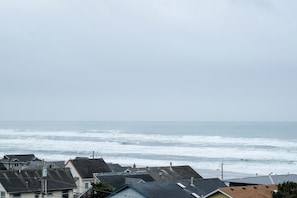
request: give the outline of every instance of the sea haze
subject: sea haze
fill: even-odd
[[[130,165],[134,163],[139,166],[167,166],[171,162],[175,165],[190,165],[198,171],[202,169],[218,170],[221,163],[224,163],[224,170],[244,173],[265,175],[272,172],[278,174],[297,173],[297,133],[297,122],[0,122],[0,155],[33,153],[38,157],[47,160],[66,160],[79,156],[90,157],[94,151],[96,157],[102,157],[108,162],[119,163],[123,165]]]

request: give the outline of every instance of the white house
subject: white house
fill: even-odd
[[[86,192],[91,186],[91,184],[94,180],[93,174],[96,173],[102,173],[111,172],[111,170],[102,158],[94,158],[90,159],[88,158],[83,158],[77,157],[76,159],[70,160],[66,163],[66,167],[70,168],[72,174],[75,180],[77,187],[77,189],[75,189],[75,193],[80,194]]]
[[[73,189],[76,188],[75,182],[73,178],[69,169],[60,168],[58,169],[48,169],[46,176],[42,178],[42,170],[38,170],[10,171],[8,170],[4,171],[0,171],[0,198],[42,198],[41,193],[44,192],[44,197],[54,197],[69,198],[73,198]]]

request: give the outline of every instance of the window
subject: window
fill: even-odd
[[[35,193],[35,198],[39,198],[39,194],[37,193]]]
[[[14,193],[13,196],[13,198],[20,198],[21,197],[20,193]]]
[[[85,189],[88,189],[89,187],[89,183],[85,183]]]
[[[68,190],[63,190],[62,193],[62,198],[69,198]]]
[[[5,192],[3,191],[1,191],[0,196],[0,198],[5,198]]]

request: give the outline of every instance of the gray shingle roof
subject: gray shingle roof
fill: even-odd
[[[186,179],[190,179],[191,177],[198,178],[202,178],[198,173],[189,166],[185,165],[186,166],[173,166],[159,167],[155,167],[139,168],[136,170],[144,170],[148,173],[157,181],[164,181],[169,180],[167,181],[173,180]],[[131,169],[132,171],[134,170],[132,169]]]
[[[33,192],[41,192],[41,178],[42,170],[26,170],[24,171],[0,171],[0,182],[5,189],[8,193],[12,193]],[[76,188],[75,182],[69,169],[62,168],[58,169],[47,169],[47,187],[48,191],[57,190],[64,190]]]
[[[297,182],[297,175],[295,174],[288,174],[284,175],[273,175],[252,177],[233,179],[225,180],[225,182],[229,182],[231,186],[232,185],[237,185],[235,184],[241,185],[248,184],[266,184],[264,185],[273,184],[279,184],[287,181],[296,182]]]
[[[21,154],[19,155],[5,155],[1,161],[10,161],[8,162],[14,161],[25,162],[39,160],[37,161],[41,161],[40,159],[36,158],[34,154]]]
[[[111,172],[111,170],[102,158],[88,159],[90,158],[76,158],[73,160],[68,160],[70,161],[67,163],[71,162],[79,174],[82,178],[93,178],[93,173],[102,173]]]
[[[200,196],[202,196],[206,195],[215,190],[222,187],[227,187],[227,186],[224,182],[217,178],[211,178],[209,179],[194,179],[193,181],[193,185],[191,185],[191,180],[182,180],[179,182],[186,186],[186,188]]]
[[[121,189],[116,192],[117,193],[128,188],[132,188],[133,189],[142,195],[147,198],[164,198],[168,197],[173,198],[193,198],[193,196],[188,192],[179,187],[177,184],[171,181],[165,181],[161,182],[156,182],[138,183],[130,184],[125,186]],[[108,197],[112,197],[112,194],[111,196]]]
[[[119,164],[109,163],[107,163],[107,164],[112,171],[113,172],[123,172],[130,167],[124,167]]]
[[[141,173],[133,172],[127,173],[121,172],[117,173],[111,172],[113,173],[107,173],[97,174],[96,176],[99,180],[107,183],[113,188],[117,189],[125,185],[126,184],[135,183],[133,182],[138,181],[142,180],[145,182],[150,182],[155,180],[148,174],[144,172],[145,173]],[[134,179],[136,180],[133,180]]]
[[[127,188],[131,188],[135,190],[142,195],[147,198],[162,198],[166,197],[175,198],[187,198],[187,197],[191,198],[195,197],[191,194],[195,193],[195,195],[203,196],[221,187],[227,187],[222,181],[217,178],[212,179],[194,179],[193,184],[195,184],[191,186],[191,179],[186,180],[166,181],[151,182],[141,183],[135,183],[127,185],[115,192],[116,193],[120,192]]]

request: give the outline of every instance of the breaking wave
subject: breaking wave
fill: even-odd
[[[197,169],[210,169],[217,170],[222,161],[225,165],[225,169],[231,171],[257,174],[267,174],[271,172],[281,174],[297,172],[296,164],[297,160],[297,142],[293,140],[270,138],[226,137],[214,135],[201,135],[153,134],[133,133],[122,130],[44,130],[0,129],[0,150],[2,154],[33,153],[37,156],[49,160],[66,160],[79,156],[90,156],[94,150],[96,156],[103,157],[106,161],[130,165],[134,163],[142,166],[167,165],[171,162],[180,165],[188,164]]]

